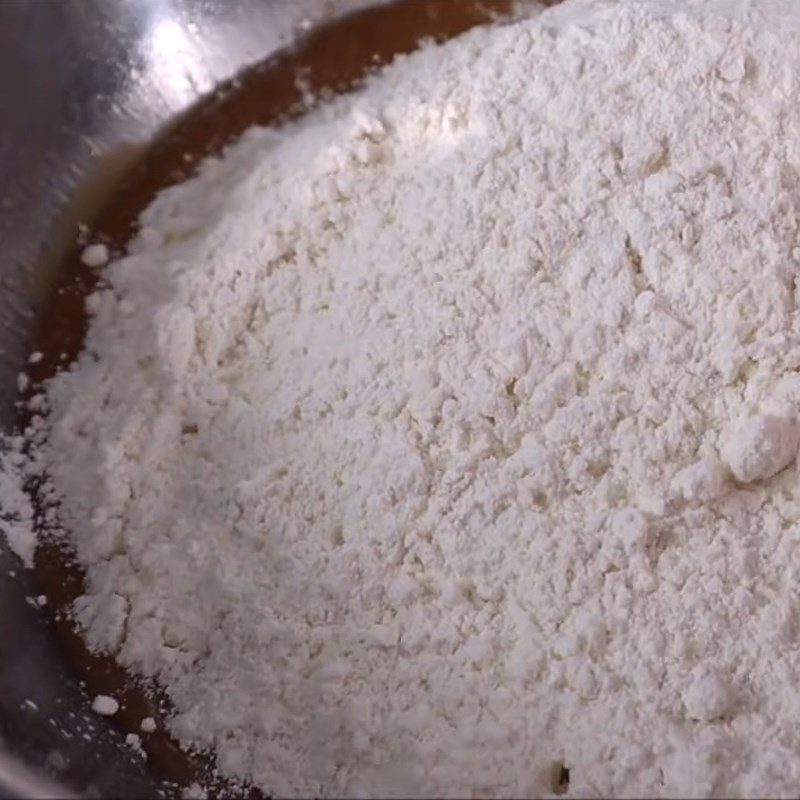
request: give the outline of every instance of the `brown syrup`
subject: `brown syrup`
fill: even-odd
[[[194,107],[159,138],[114,189],[89,227],[89,240],[106,242],[114,254],[124,252],[139,216],[159,191],[190,176],[201,159],[217,151],[252,125],[268,125],[301,113],[303,91],[317,93],[346,91],[378,65],[388,62],[397,54],[413,50],[422,38],[448,39],[476,25],[510,13],[513,0],[407,0],[365,10],[318,27],[297,45],[240,74]],[[109,657],[90,654],[66,613],[83,588],[83,573],[61,546],[44,545],[37,552],[35,576],[42,592],[47,595],[53,630],[67,656],[91,692],[113,695],[122,705],[114,720],[121,730],[141,735],[154,776],[181,785],[208,780],[213,764],[213,755],[185,753],[164,731],[162,722],[168,706],[156,687],[146,687]],[[44,357],[29,369],[34,386],[51,376],[80,352],[87,325],[84,303],[98,276],[80,262],[80,247],[76,241],[63,260],[55,288],[41,320],[34,346]],[[156,733],[141,733],[140,721],[149,715],[160,722]],[[220,786],[223,795],[231,792]]]

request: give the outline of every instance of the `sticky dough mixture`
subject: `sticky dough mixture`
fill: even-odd
[[[798,211],[800,204],[800,37],[793,3],[570,2],[531,18],[479,30],[399,59],[357,91],[278,129],[252,129],[192,179],[161,194],[144,214],[129,253],[104,269],[105,287],[88,299],[93,320],[82,357],[48,385],[36,470],[45,471],[88,584],[74,611],[90,645],[165,686],[175,710],[168,727],[184,744],[213,747],[222,770],[278,795],[796,795],[800,775],[800,490],[797,467],[800,354]]]

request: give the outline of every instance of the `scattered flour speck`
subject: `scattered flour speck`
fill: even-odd
[[[92,710],[96,713],[103,716],[112,716],[116,714],[119,709],[119,704],[117,700],[107,695],[96,695],[92,702]]]

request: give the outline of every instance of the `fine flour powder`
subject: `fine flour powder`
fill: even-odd
[[[800,33],[789,2],[571,2],[529,18],[479,30],[399,59],[357,91],[278,129],[253,129],[192,179],[161,194],[146,212],[128,254],[105,268],[106,287],[88,299],[94,320],[79,362],[51,381],[35,470],[46,472],[88,583],[74,611],[90,645],[165,686],[175,710],[168,727],[183,743],[213,748],[223,773],[248,779],[274,795],[796,795],[800,779],[800,486],[796,464],[800,400]]]

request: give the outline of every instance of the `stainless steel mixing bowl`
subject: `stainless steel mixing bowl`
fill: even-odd
[[[52,283],[61,252],[75,237],[79,220],[90,218],[105,189],[165,122],[190,106],[200,96],[245,66],[291,43],[313,23],[370,4],[370,0],[3,0],[0,4],[0,275],[0,421],[5,431],[12,423],[16,378],[30,345],[36,315]],[[36,591],[14,557],[2,550],[0,562],[0,797],[63,797],[69,794],[124,797],[153,796],[160,787],[145,763],[124,745],[123,736],[89,709],[89,697],[49,634],[39,611],[27,599]]]

